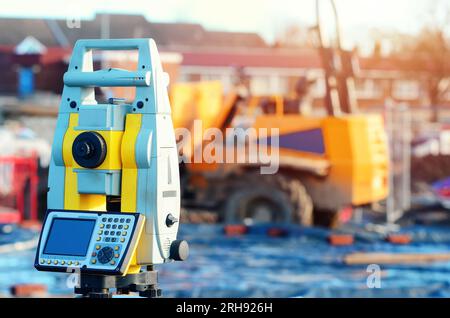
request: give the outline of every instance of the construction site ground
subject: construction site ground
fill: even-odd
[[[366,221],[363,225],[349,224],[337,232],[319,228],[305,228],[294,226],[259,225],[249,228],[248,233],[240,236],[227,236],[222,225],[183,224],[180,228],[180,238],[188,240],[191,247],[191,257],[185,262],[177,262],[157,268],[160,274],[160,284],[165,297],[450,297],[450,224],[448,211],[421,211],[422,216],[402,228],[401,233],[411,234],[412,242],[403,246],[387,242],[384,235],[368,229]],[[17,284],[44,284],[48,286],[49,296],[71,296],[74,281],[69,274],[38,272],[33,268],[35,244],[38,233],[28,230],[18,229],[12,233],[0,237],[0,294],[9,297],[10,286]],[[354,235],[354,244],[346,246],[331,246],[328,240],[330,233],[345,233]],[[279,235],[269,237],[268,232]],[[371,262],[375,264],[368,268]]]

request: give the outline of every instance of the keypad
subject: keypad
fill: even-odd
[[[132,220],[130,217],[103,217],[98,221],[101,221],[95,233],[98,234],[94,236],[95,243],[93,250],[89,251],[87,262],[92,265],[115,265],[119,263],[122,252],[123,244],[120,244],[126,242]],[[52,258],[50,259],[44,258],[39,260],[40,265],[57,266],[61,265],[66,266],[79,266],[83,264],[81,261],[64,259],[64,260]],[[99,252],[105,248],[105,247],[113,249],[113,258],[106,263],[102,263],[99,259]]]
[[[119,240],[118,236],[119,237],[128,235],[128,231],[130,227],[131,218],[118,217],[104,217],[101,219],[102,223],[99,226],[101,230],[98,233],[101,242],[115,242]],[[121,242],[124,242],[124,240],[120,239]]]

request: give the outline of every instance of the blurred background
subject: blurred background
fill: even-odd
[[[193,0],[141,1],[36,1],[18,0],[1,9],[0,18],[0,269],[0,295],[5,296],[71,296],[72,286],[66,274],[39,273],[33,269],[34,253],[42,219],[46,210],[47,181],[52,141],[63,83],[73,45],[78,39],[99,38],[153,38],[158,45],[164,69],[170,76],[169,90],[175,127],[194,131],[194,120],[203,120],[202,134],[207,128],[277,128],[279,141],[278,172],[274,175],[260,175],[260,164],[249,161],[231,164],[213,163],[191,163],[195,150],[205,146],[205,141],[195,136],[186,148],[180,149],[182,188],[182,224],[180,236],[190,242],[192,255],[187,262],[160,267],[161,283],[165,296],[178,297],[450,297],[450,219],[449,215],[450,201],[450,4],[444,0],[366,0],[304,1],[279,0],[217,1]],[[111,68],[137,69],[137,55],[130,52],[95,52],[96,69]],[[105,103],[111,98],[134,99],[134,90],[122,88],[96,90],[97,101]]]

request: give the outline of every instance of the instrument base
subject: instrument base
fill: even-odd
[[[161,297],[162,291],[157,286],[157,272],[152,269],[135,274],[130,274],[123,276],[93,275],[94,274],[80,274],[80,282],[79,287],[75,287],[74,292],[84,298],[112,298],[112,294],[111,289],[116,289],[118,295],[125,295],[131,292],[138,292],[140,297],[151,298],[156,298]]]

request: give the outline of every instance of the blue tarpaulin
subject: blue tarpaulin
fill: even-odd
[[[393,245],[385,241],[381,235],[359,230],[355,232],[355,244],[351,246],[330,246],[327,241],[329,230],[314,228],[286,227],[289,236],[276,238],[266,235],[268,226],[252,227],[247,235],[239,237],[228,237],[223,234],[223,227],[219,225],[198,225],[182,224],[179,237],[189,241],[191,249],[190,258],[185,262],[176,262],[158,266],[160,284],[165,297],[450,297],[450,262],[445,262],[417,265],[380,265],[381,273],[381,288],[368,288],[367,283],[368,274],[366,265],[346,265],[343,260],[346,254],[357,252],[416,253],[450,253],[450,228],[442,226],[415,226],[402,229],[413,235],[413,243],[408,245]],[[0,254],[0,292],[5,294],[13,283],[46,283],[52,295],[69,295],[72,291],[67,274],[38,272],[33,269],[34,250]],[[17,231],[11,238],[31,234],[24,231]]]

